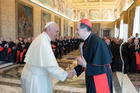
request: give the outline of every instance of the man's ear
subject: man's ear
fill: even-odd
[[[49,26],[46,30],[47,33],[50,34],[51,30]]]

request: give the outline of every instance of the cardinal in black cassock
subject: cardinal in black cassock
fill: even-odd
[[[110,64],[112,61],[112,54],[109,48],[105,42],[105,41],[101,39],[91,32],[92,30],[92,26],[91,22],[87,19],[83,19],[79,21],[81,22],[77,24],[77,32],[82,39],[84,39],[83,52],[83,56],[82,56],[77,59],[79,65],[75,67],[75,69],[68,73],[72,73],[72,71],[78,76],[83,72],[85,71],[85,75],[86,83],[87,93],[113,93],[112,75],[112,73],[111,69]]]
[[[137,73],[135,72],[140,71],[140,51],[139,40],[136,38],[134,41],[134,42],[130,48],[130,56],[131,54],[130,58],[131,56],[130,70],[131,73]]]

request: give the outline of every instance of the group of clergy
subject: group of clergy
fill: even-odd
[[[14,62],[18,63],[23,64],[24,62],[25,55],[32,41],[32,38],[28,38],[22,39],[24,38],[19,38],[14,42],[10,40],[6,41],[2,39],[0,41],[0,61],[10,62]],[[139,72],[140,68],[140,38],[136,37],[139,35],[137,33],[135,38],[132,38],[127,41],[129,42],[124,43],[122,47],[122,55],[124,60],[125,66],[125,72],[127,72],[134,73]],[[78,49],[80,42],[82,42],[82,40],[77,38],[65,37],[64,38],[60,37],[62,38],[58,38],[54,41],[51,41],[52,48],[55,56],[57,58],[62,58],[63,55],[65,55],[71,51]],[[122,63],[120,55],[120,45],[124,41],[118,38],[108,38],[104,37],[103,39],[105,40],[112,52],[113,57],[112,60],[111,66],[113,71],[122,71]]]
[[[6,41],[1,38],[0,41],[0,61],[7,62],[11,62],[23,64],[24,62],[25,55],[32,41],[32,38],[24,38],[26,39],[20,38],[16,39],[15,42],[9,39]]]
[[[19,64],[24,64],[24,61],[25,55],[33,39],[32,38],[28,38],[22,39],[24,38],[17,38],[15,42],[10,40],[10,39],[6,41],[2,39],[0,39],[0,61],[9,62],[13,62]],[[63,37],[65,38],[58,38],[54,41],[51,41],[52,47],[54,53],[56,58],[62,58],[63,55],[65,55],[71,51],[76,49],[78,48],[81,41],[81,39],[68,37]]]
[[[122,55],[124,62],[124,72],[126,73],[130,72],[128,73],[136,73],[140,71],[140,38],[138,38],[138,34],[137,33],[135,38],[131,38],[126,42],[122,45],[121,52],[122,50]],[[112,69],[114,72],[118,71],[122,71],[122,61],[120,55],[120,45],[122,44],[123,40],[118,38],[114,38],[108,39],[110,38],[104,38],[104,39],[109,46],[110,50],[111,48],[112,54],[113,56],[111,65]]]
[[[55,41],[51,41],[53,51],[56,58],[62,58],[63,55],[65,55],[71,51],[78,49],[79,47],[80,42],[82,42],[82,40],[77,38],[65,37],[64,38],[60,37],[61,38],[57,38]]]

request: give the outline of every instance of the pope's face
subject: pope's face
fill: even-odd
[[[54,24],[50,29],[50,37],[53,42],[59,35],[59,28],[57,24]]]

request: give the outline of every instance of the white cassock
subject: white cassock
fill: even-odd
[[[38,36],[32,43],[29,48],[26,54],[25,60],[26,64],[24,67],[21,77],[21,81],[22,85],[23,93],[52,93],[52,89],[51,76],[52,76],[59,80],[63,81],[65,80],[67,76],[67,72],[62,69],[59,67],[55,57],[52,50],[51,45],[51,41],[49,37],[46,32],[44,32]]]

